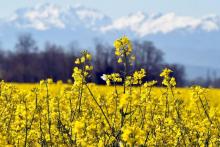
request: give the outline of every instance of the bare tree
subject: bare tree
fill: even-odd
[[[19,53],[23,53],[27,54],[32,52],[36,52],[38,49],[37,45],[36,47],[36,43],[35,41],[32,37],[31,34],[25,33],[23,34],[22,34],[18,37],[18,41],[15,46],[15,48],[18,54]]]

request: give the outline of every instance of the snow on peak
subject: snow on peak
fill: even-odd
[[[33,28],[37,30],[46,30],[50,28],[50,27],[65,28],[65,24],[60,20],[61,10],[61,8],[55,5],[50,4],[46,4],[44,5],[38,5],[33,8],[26,8],[17,10],[15,14],[9,19],[10,22],[15,24],[17,27],[22,28]]]
[[[45,30],[52,28],[56,28],[63,29],[67,27],[74,27],[78,26],[93,27],[106,24],[105,22],[109,22],[110,18],[109,18],[100,12],[96,10],[92,9],[89,9],[82,6],[70,7],[62,8],[56,5],[50,4],[46,4],[42,5],[38,5],[32,8],[26,8],[17,10],[8,20],[9,22],[14,23],[17,27],[22,28],[31,28],[42,31]]]
[[[78,14],[79,18],[83,20],[84,19],[90,18],[92,19],[96,19],[94,20],[99,19],[104,19],[102,18],[107,17],[102,13],[101,13],[98,11],[94,9],[89,9],[82,6],[77,6],[79,7],[75,7],[76,13]]]
[[[114,29],[118,30],[123,29],[129,28],[133,31],[137,31],[139,26],[139,24],[141,24],[144,20],[146,16],[143,14],[145,13],[143,13],[139,11],[139,12],[132,14],[131,15],[119,18],[113,21],[112,24],[107,25],[100,28],[102,32],[106,32]]]
[[[180,29],[195,29],[200,28],[206,31],[211,31],[220,29],[219,28],[219,24],[213,21],[202,19],[204,18],[196,18],[188,16],[178,16],[174,13],[169,13],[161,15],[148,15],[148,17],[139,11],[138,13],[130,15],[131,16],[123,17],[119,18],[113,21],[112,24],[106,25],[108,26],[103,26],[101,29],[102,32],[107,32],[111,30],[118,30],[126,28],[129,29],[134,32],[139,36],[142,37],[150,34],[163,33],[167,33]]]
[[[87,28],[96,29],[96,30],[100,27],[104,25],[106,25],[110,23],[111,23],[111,18],[106,15],[103,13],[95,9],[93,9],[87,8],[81,5],[78,5],[74,7],[68,7],[70,8],[66,11],[72,14],[74,13],[77,17],[79,22],[84,26]]]

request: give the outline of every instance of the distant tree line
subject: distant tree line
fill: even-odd
[[[0,78],[6,81],[11,82],[37,82],[42,79],[44,79],[49,77],[54,79],[54,81],[61,80],[65,82],[69,79],[71,79],[72,71],[74,65],[74,61],[80,53],[80,49],[72,44],[69,48],[65,48],[61,46],[57,45],[53,43],[46,43],[43,49],[38,47],[35,41],[30,34],[23,34],[18,37],[17,42],[14,49],[9,51],[9,50],[0,49]],[[148,41],[133,41],[133,52],[137,58],[131,68],[131,72],[142,68],[146,69],[147,73],[145,80],[156,80],[161,81],[159,75],[163,68],[167,67],[173,70],[173,75],[176,79],[179,87],[185,85],[185,73],[183,65],[173,64],[167,64],[164,60],[163,56],[163,52],[155,47],[153,43]],[[113,46],[108,45],[100,42],[95,43],[95,51],[92,52],[93,56],[92,63],[94,67],[93,74],[90,81],[100,84],[104,84],[104,81],[100,78],[103,74],[115,72],[119,72],[122,67],[121,65],[117,64],[117,59],[115,58]]]
[[[211,74],[209,70],[208,69],[206,77],[198,77],[192,80],[189,80],[185,83],[188,85],[193,85],[197,84],[195,85],[200,85],[204,87],[209,87],[220,88],[220,77],[217,77],[216,74],[215,70],[212,74]]]

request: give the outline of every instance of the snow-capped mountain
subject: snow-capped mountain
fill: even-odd
[[[117,38],[122,35],[127,35],[132,39],[153,41],[155,45],[165,53],[165,59],[169,62],[181,63],[185,65],[196,66],[203,66],[220,68],[219,61],[220,63],[220,16],[216,15],[209,15],[198,18],[189,16],[179,16],[172,12],[164,14],[159,13],[153,14],[148,14],[140,11],[132,14],[114,19],[97,10],[86,8],[80,5],[76,6],[62,7],[50,4],[41,5],[31,8],[24,8],[17,10],[10,18],[0,18],[0,41],[3,47],[9,48],[13,48],[17,38],[20,33],[28,32],[31,33],[39,45],[42,47],[45,41],[49,41],[57,43],[57,44],[66,45],[72,41],[78,41],[82,48],[89,47],[93,50],[94,39],[100,39],[110,44]]]
[[[185,29],[189,31],[192,30],[196,29],[200,29],[204,31],[212,31],[217,30],[219,29],[218,22],[207,18],[203,18],[199,19],[186,16],[177,16],[173,13],[170,13],[162,15],[149,15],[149,16],[141,12],[138,12],[138,13],[128,16],[117,19],[112,22],[112,24],[102,27],[101,30],[105,32],[113,30],[120,30],[125,28],[131,30],[131,31],[136,33],[137,36],[143,37],[151,34],[155,34],[162,33],[164,34],[172,32],[179,29]]]
[[[94,28],[100,27],[109,23],[110,23],[110,18],[96,10],[92,9],[88,9],[82,6],[79,6],[62,8],[56,5],[48,4],[44,5],[40,5],[33,8],[26,8],[17,10],[6,22],[10,23],[19,28],[30,28],[35,29],[41,31],[43,31],[54,28],[59,29],[66,29],[79,27]]]

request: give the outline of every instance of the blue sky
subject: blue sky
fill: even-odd
[[[100,10],[106,14],[114,18],[116,18],[120,16],[128,15],[130,13],[138,11],[142,11],[150,13],[156,13],[160,12],[163,13],[170,12],[174,12],[178,15],[197,16],[195,17],[203,16],[209,14],[215,14],[219,15],[220,13],[220,0],[1,0],[0,3],[0,17],[6,17],[13,13],[16,9],[26,7],[30,7],[34,6],[38,4],[51,3],[63,6],[70,5],[82,4],[82,5],[90,8],[94,8]]]

